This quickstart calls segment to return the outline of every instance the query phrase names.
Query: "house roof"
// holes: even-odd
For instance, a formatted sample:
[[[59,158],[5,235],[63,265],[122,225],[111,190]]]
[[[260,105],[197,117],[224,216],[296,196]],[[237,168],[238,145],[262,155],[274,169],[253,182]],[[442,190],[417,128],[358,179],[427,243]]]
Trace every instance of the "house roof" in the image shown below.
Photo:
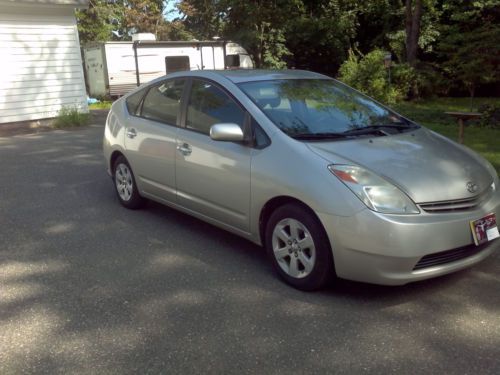
[[[7,5],[41,5],[62,6],[67,6],[77,8],[87,8],[89,4],[89,0],[0,0],[0,5],[4,4]]]

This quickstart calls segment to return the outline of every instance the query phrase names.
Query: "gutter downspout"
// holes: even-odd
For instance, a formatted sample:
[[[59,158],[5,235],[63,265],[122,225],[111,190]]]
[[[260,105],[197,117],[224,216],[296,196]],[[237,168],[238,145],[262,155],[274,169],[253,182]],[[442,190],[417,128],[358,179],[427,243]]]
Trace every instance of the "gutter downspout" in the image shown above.
[[[137,45],[139,41],[134,41],[133,46],[135,63],[136,75],[136,80],[137,86],[140,86],[140,78],[139,69],[138,58],[137,49]]]
[[[203,57],[203,49],[202,51],[203,45],[202,47],[201,43],[198,43],[198,47],[200,51],[201,63],[201,70],[204,70]]]
[[[226,59],[227,55],[226,46],[227,41],[225,40],[223,40],[223,64],[224,68],[222,69],[226,70],[227,68]]]

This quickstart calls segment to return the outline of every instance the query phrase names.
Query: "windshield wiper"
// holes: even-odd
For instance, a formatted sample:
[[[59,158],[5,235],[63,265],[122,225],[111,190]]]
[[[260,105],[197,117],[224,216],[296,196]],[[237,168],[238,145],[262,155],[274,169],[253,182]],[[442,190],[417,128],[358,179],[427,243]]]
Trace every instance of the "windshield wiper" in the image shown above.
[[[396,122],[398,123],[388,124],[380,124],[370,125],[367,127],[379,127],[386,128],[405,129],[412,129],[419,128],[419,125],[409,122]]]
[[[287,134],[291,137],[295,139],[304,140],[312,140],[331,139],[348,138],[349,136],[348,134],[338,133],[329,132],[325,132],[323,133],[303,133]]]
[[[392,124],[382,124],[380,125],[371,125],[363,127],[351,129],[346,131],[342,132],[342,134],[350,135],[373,134],[389,135],[389,133],[383,130],[386,129],[406,130],[418,128],[417,125],[410,124],[406,125]]]
[[[351,135],[367,135],[371,134],[373,135],[386,136],[390,134],[381,129],[377,126],[378,127],[367,126],[367,127],[351,129],[343,132],[341,133],[348,136]]]

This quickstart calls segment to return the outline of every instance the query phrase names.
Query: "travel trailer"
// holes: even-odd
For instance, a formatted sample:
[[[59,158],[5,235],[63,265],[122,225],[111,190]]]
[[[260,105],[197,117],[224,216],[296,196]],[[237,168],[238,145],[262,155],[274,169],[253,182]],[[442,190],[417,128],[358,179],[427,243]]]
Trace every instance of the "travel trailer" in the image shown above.
[[[187,70],[250,68],[254,67],[252,60],[246,50],[236,43],[219,40],[209,41],[155,41],[141,35],[137,38],[135,35],[132,42],[96,42],[83,47],[84,64],[88,94],[93,97],[110,96],[117,97],[125,94],[141,84],[173,72]]]

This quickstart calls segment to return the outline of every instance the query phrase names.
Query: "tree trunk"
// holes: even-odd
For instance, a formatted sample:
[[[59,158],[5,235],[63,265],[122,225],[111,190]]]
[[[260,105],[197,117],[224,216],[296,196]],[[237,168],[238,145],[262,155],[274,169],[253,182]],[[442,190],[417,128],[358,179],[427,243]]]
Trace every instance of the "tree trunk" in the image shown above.
[[[475,93],[475,85],[474,83],[470,83],[468,86],[468,88],[470,96],[470,112],[473,112],[473,101]]]
[[[420,32],[420,26],[422,14],[422,0],[405,0],[406,14],[406,20],[405,24],[406,34],[406,59],[409,65],[413,67],[417,64],[417,59],[418,43]]]

